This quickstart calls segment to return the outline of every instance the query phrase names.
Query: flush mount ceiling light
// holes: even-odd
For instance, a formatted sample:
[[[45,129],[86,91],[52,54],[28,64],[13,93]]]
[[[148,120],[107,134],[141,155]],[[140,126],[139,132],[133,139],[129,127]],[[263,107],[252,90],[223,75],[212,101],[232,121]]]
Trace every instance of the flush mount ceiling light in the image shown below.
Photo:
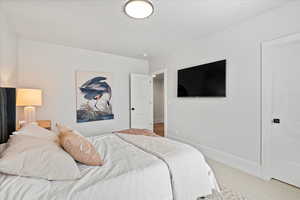
[[[154,10],[153,4],[148,0],[129,0],[125,3],[124,8],[124,12],[130,17],[136,19],[144,19],[151,16],[153,14]]]

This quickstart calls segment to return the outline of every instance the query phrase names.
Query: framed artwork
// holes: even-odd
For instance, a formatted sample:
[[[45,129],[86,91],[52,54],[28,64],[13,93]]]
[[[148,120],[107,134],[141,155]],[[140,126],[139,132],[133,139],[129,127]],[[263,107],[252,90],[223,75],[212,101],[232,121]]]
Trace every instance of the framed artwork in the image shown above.
[[[114,116],[112,106],[112,75],[109,73],[95,72],[78,71],[76,74],[76,104],[77,122],[79,123],[104,120],[109,120],[114,119]]]

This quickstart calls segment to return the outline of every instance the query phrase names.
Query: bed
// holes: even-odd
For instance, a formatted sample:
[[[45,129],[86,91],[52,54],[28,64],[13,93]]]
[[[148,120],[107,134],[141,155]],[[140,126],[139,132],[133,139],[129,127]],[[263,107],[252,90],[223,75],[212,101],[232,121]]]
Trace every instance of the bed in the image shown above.
[[[77,163],[82,175],[80,179],[73,181],[48,181],[43,179],[31,178],[0,174],[0,199],[11,200],[16,200],[20,199],[29,200],[55,200],[59,199],[68,200],[98,199],[109,200],[195,200],[199,197],[205,196],[211,193],[213,189],[218,190],[218,186],[213,173],[200,152],[194,148],[188,145],[165,138],[140,135],[135,135],[112,133],[109,133],[87,138],[94,144],[104,161],[104,165],[95,167],[84,165]]]

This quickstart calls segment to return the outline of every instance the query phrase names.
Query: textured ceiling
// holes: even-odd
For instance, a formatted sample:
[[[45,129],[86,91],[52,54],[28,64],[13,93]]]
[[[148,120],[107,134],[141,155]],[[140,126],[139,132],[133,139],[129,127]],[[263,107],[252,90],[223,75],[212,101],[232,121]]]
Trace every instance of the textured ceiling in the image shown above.
[[[152,0],[155,8],[155,13],[151,18],[144,20],[135,20],[128,17],[122,11],[125,0],[2,0],[4,10],[7,12],[10,21],[19,36],[30,39],[44,41],[74,47],[82,48],[138,58],[142,58],[145,52],[149,58],[166,54],[171,50],[179,47],[185,43],[191,42],[209,34],[216,32],[266,11],[284,4],[293,0]]]

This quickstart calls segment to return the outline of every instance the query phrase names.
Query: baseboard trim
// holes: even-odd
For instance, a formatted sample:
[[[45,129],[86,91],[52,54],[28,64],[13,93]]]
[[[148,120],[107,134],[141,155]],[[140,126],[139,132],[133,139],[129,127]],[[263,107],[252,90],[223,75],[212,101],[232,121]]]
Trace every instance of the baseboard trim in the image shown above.
[[[189,144],[195,147],[201,151],[204,155],[204,156],[208,158],[219,162],[229,166],[233,168],[235,168],[252,175],[257,177],[262,178],[261,167],[260,165],[252,161],[247,160],[231,154],[224,152],[202,145],[196,143],[188,139],[177,136],[171,135],[172,136],[168,136],[168,138],[172,139]]]

